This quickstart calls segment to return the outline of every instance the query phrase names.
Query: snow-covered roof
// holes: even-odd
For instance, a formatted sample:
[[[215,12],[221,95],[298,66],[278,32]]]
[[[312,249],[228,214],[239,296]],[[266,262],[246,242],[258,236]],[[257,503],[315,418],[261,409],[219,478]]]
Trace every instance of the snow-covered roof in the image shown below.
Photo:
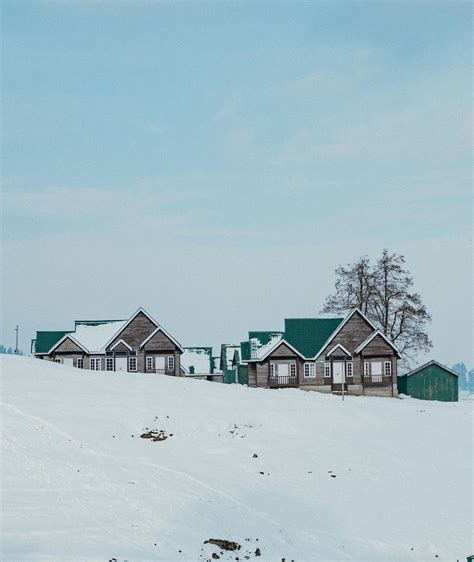
[[[250,338],[250,359],[260,359],[266,355],[271,350],[282,340],[283,334],[279,333],[275,333],[270,336],[270,340],[264,344],[257,338]]]
[[[127,321],[114,321],[98,324],[78,324],[75,331],[71,334],[74,338],[77,341],[91,353],[98,352],[104,352],[106,344],[114,335],[117,331],[121,329],[126,322]]]
[[[192,375],[209,374],[212,372],[212,348],[208,347],[185,347],[180,359],[181,365],[187,373]]]

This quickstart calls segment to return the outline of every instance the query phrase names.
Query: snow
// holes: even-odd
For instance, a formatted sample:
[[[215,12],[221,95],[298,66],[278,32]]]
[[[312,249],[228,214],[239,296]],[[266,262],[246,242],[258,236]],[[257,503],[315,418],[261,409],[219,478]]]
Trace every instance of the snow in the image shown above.
[[[225,344],[225,360],[226,358],[227,369],[232,369],[233,365],[233,361],[236,349],[240,354],[240,345],[229,344]]]
[[[2,381],[1,415],[3,430],[2,477],[2,561],[101,561],[108,560],[205,561],[216,551],[223,560],[234,560],[236,555],[203,542],[211,538],[237,541],[242,547],[237,554],[241,560],[279,561],[352,560],[377,561],[465,560],[472,551],[472,426],[473,402],[445,403],[362,397],[339,397],[292,389],[276,391],[164,376],[86,371],[29,358],[2,356],[0,362]],[[138,437],[148,428],[174,435],[158,442]],[[261,549],[261,558],[253,556],[257,547]]]
[[[75,332],[69,334],[91,353],[103,353],[105,346],[124,325],[127,321],[114,321],[102,324],[96,325],[77,324]]]
[[[211,370],[211,357],[209,349],[189,348],[185,348],[180,360],[182,366],[186,369],[187,373],[190,373],[190,367],[194,367],[194,375],[203,374],[210,374]]]
[[[283,334],[275,334],[271,336],[270,341],[264,344],[257,338],[252,338],[250,341],[251,355],[251,359],[260,359],[272,350],[283,338]]]

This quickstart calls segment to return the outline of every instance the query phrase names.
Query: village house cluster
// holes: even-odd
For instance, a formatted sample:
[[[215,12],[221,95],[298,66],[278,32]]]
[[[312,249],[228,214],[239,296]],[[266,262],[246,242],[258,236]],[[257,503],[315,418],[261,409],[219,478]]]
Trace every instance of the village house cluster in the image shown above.
[[[32,351],[37,358],[69,365],[82,369],[117,372],[142,373],[194,378],[230,384],[234,383],[263,388],[297,388],[329,393],[394,397],[410,388],[418,392],[420,398],[457,400],[457,374],[434,361],[400,377],[397,376],[400,354],[395,345],[358,309],[354,309],[345,317],[285,318],[283,331],[249,331],[247,340],[236,344],[221,344],[220,355],[214,356],[212,347],[184,346],[176,339],[144,309],[140,308],[130,318],[123,320],[76,320],[73,330],[59,331],[38,331],[32,343]]]

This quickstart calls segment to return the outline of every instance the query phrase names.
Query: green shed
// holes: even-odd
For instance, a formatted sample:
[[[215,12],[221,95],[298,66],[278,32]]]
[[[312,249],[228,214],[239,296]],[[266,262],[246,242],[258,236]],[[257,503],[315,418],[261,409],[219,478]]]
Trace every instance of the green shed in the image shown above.
[[[403,375],[398,377],[397,383],[398,387],[398,392],[416,398],[426,400],[449,401],[458,401],[458,374],[447,367],[436,361],[433,360],[428,363],[417,368]]]

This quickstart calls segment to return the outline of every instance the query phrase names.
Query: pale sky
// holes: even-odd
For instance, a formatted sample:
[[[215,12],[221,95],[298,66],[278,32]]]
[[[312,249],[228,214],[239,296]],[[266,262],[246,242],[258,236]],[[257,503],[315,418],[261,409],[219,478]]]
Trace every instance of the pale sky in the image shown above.
[[[70,329],[75,319],[127,317],[142,305],[184,345],[215,345],[240,341],[253,329],[283,329],[283,318],[316,315],[334,284],[334,268],[363,254],[375,257],[384,247],[403,254],[434,320],[429,330],[435,346],[429,356],[449,365],[461,360],[473,368],[472,346],[471,7],[469,2],[188,3],[116,2],[111,0],[90,2],[2,1],[2,332],[0,342],[14,346],[14,325],[20,324],[20,344],[26,352],[36,330]]]

